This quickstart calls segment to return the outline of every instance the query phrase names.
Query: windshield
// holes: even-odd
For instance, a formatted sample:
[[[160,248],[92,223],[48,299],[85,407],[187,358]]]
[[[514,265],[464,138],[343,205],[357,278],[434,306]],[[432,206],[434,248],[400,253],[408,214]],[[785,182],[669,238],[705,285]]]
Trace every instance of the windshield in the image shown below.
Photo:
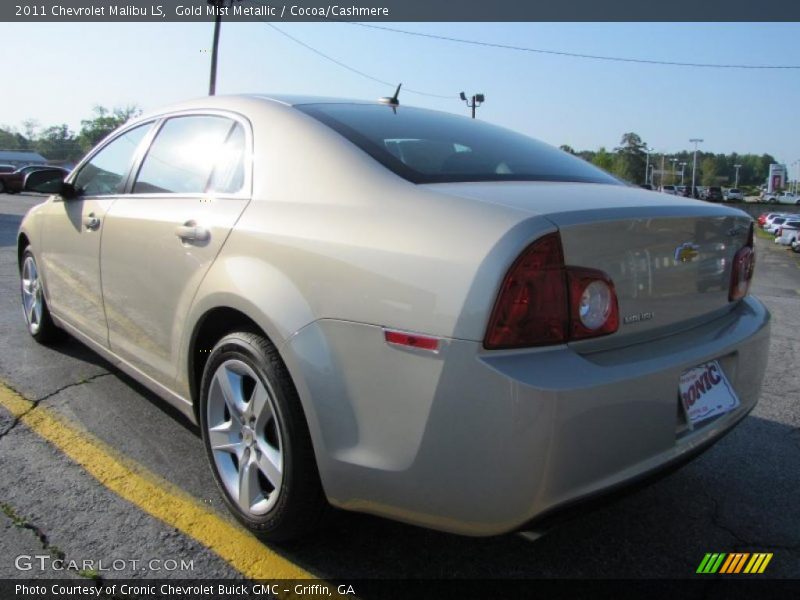
[[[617,179],[579,158],[521,134],[477,120],[451,114],[409,107],[357,104],[310,104],[295,107],[332,128],[396,174],[414,183],[429,183],[475,181],[557,181],[620,184]]]

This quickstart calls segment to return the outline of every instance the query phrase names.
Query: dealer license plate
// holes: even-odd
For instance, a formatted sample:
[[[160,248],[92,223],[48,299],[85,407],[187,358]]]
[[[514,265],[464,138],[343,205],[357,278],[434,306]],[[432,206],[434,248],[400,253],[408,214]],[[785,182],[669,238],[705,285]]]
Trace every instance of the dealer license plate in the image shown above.
[[[687,418],[691,426],[715,416],[729,412],[739,406],[740,402],[734,390],[717,361],[712,361],[686,370],[681,376],[679,386],[679,394]]]

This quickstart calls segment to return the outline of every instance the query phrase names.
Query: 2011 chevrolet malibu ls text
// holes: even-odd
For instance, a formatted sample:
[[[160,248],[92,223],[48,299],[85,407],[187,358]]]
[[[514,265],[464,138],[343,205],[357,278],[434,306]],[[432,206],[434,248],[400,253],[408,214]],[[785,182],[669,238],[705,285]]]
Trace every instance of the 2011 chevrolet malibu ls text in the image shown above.
[[[53,194],[24,217],[18,240],[23,308],[29,332],[42,343],[64,329],[154,391],[200,425],[211,467],[228,506],[240,521],[267,539],[284,540],[309,531],[329,504],[461,534],[490,535],[517,530],[574,502],[614,489],[686,460],[728,432],[756,405],[766,368],[770,313],[748,291],[754,268],[753,221],[738,209],[634,189],[573,156],[511,131],[460,116],[385,103],[291,97],[223,96],[192,101],[130,121],[94,149],[65,181],[32,183],[28,188]]]

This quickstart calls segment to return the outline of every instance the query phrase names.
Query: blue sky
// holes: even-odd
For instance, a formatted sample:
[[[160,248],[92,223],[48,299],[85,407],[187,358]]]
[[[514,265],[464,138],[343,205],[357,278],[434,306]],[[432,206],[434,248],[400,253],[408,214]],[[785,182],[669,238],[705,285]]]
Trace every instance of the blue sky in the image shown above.
[[[478,111],[478,117],[528,134],[555,145],[566,143],[578,149],[614,148],[625,131],[634,131],[660,153],[690,148],[689,137],[704,138],[701,150],[717,152],[770,153],[788,164],[800,158],[800,121],[798,117],[800,70],[772,70],[706,69],[607,62],[469,46],[373,30],[343,23],[281,23],[278,27],[317,49],[378,78],[437,94],[452,94],[452,101],[401,92],[402,103],[456,112],[468,110],[457,98],[458,91],[486,93],[487,101]],[[0,124],[19,127],[25,118],[34,118],[44,125],[66,123],[76,130],[95,104],[110,106],[136,103],[145,110],[206,93],[212,25],[207,23],[110,24],[0,23],[6,61],[19,63],[11,86],[6,78],[0,98]],[[421,32],[560,51],[687,62],[800,65],[800,24],[592,23],[412,23],[388,25]],[[271,92],[342,96],[369,99],[390,94],[393,90],[334,65],[260,23],[224,23],[221,36],[218,93]]]

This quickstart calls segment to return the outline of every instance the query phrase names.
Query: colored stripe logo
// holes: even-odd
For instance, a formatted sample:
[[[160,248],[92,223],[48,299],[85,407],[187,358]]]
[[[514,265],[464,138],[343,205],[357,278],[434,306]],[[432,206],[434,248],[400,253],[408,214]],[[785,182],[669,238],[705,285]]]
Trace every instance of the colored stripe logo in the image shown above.
[[[764,573],[767,566],[773,557],[773,553],[706,553],[696,571],[699,574],[759,574]]]

